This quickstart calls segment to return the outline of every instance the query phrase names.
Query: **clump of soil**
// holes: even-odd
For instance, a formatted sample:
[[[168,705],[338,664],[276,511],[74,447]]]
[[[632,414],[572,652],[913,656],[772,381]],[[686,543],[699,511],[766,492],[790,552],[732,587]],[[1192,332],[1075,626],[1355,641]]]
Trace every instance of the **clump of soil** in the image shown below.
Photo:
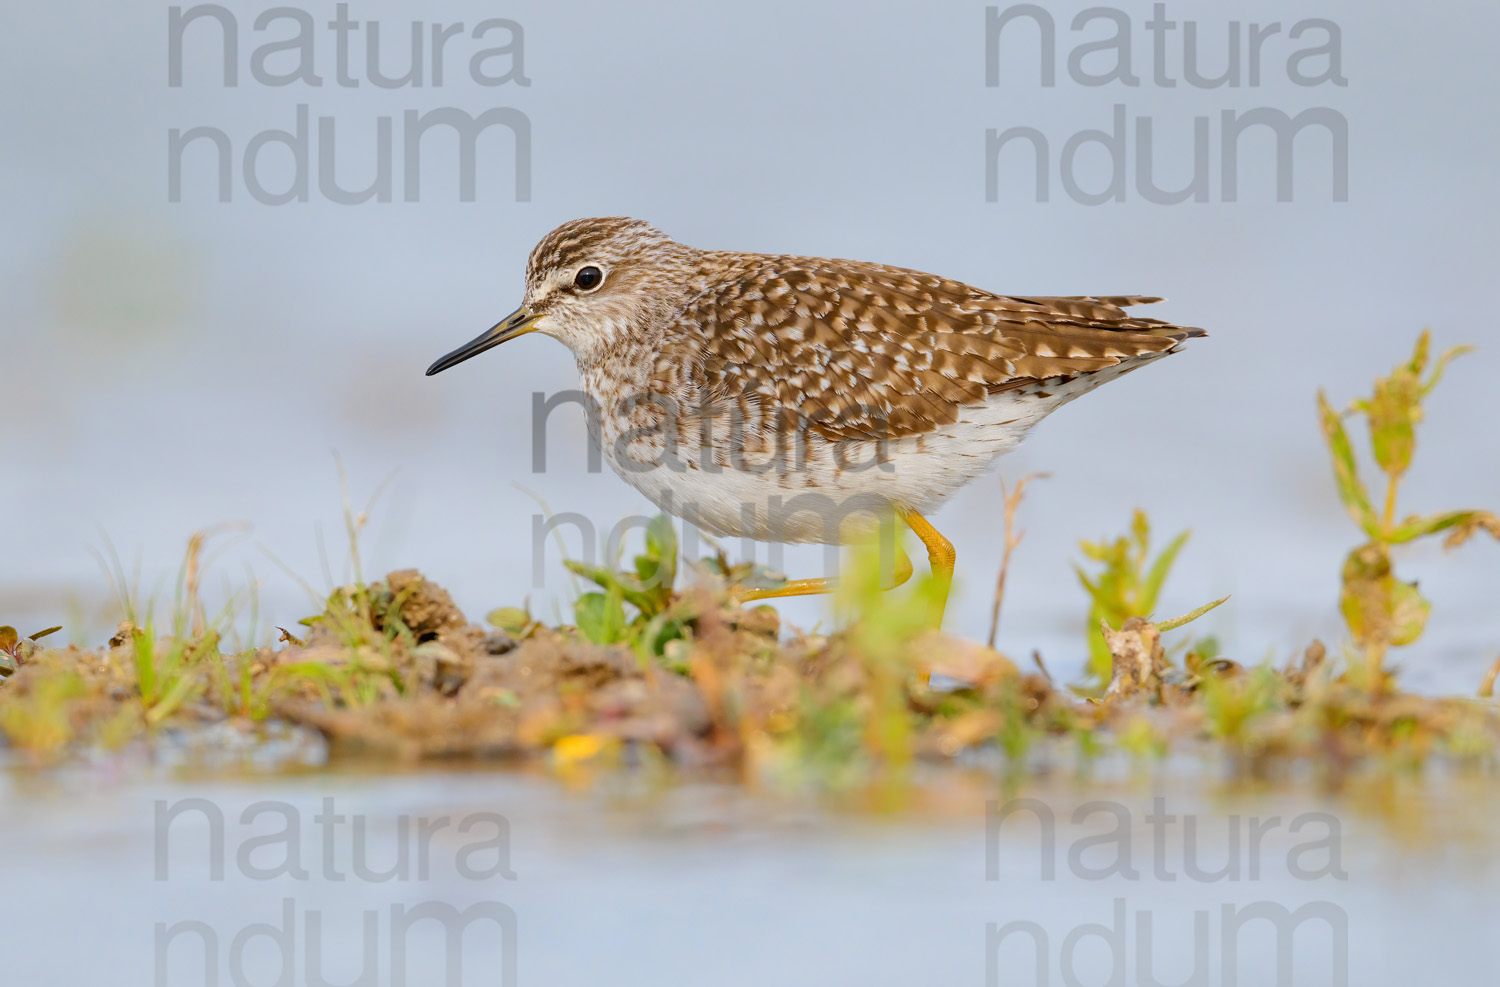
[[[903,772],[914,760],[948,760],[979,748],[999,749],[1014,764],[1040,744],[1066,744],[1087,752],[1109,744],[1146,756],[1183,742],[1215,743],[1252,768],[1308,757],[1341,769],[1373,754],[1490,756],[1500,735],[1495,704],[1405,696],[1382,682],[1370,688],[1337,669],[1320,644],[1281,670],[1188,655],[1180,667],[1168,661],[1157,626],[1135,617],[1105,637],[1115,662],[1114,679],[1097,700],[1057,686],[1040,664],[1027,672],[991,648],[911,625],[855,623],[826,637],[783,633],[773,608],[740,608],[722,587],[672,593],[660,612],[675,621],[673,634],[639,633],[630,643],[594,644],[576,627],[546,627],[523,615],[500,628],[469,623],[444,589],[410,569],[376,583],[337,590],[299,635],[284,630],[280,645],[226,656],[207,630],[154,640],[128,623],[100,650],[30,648],[0,689],[0,735],[42,762],[92,746],[119,746],[175,726],[277,720],[321,732],[333,754],[406,760],[463,758],[546,759],[560,767],[654,757],[681,765],[737,768],[752,777],[770,770],[798,777]]]

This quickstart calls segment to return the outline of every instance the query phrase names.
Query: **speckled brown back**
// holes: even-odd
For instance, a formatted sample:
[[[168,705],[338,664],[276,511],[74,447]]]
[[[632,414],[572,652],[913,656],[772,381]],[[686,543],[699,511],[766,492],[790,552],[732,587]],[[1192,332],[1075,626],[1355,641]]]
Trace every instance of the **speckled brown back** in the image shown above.
[[[856,261],[706,251],[695,280],[707,287],[670,320],[654,366],[652,390],[687,395],[714,406],[738,405],[750,414],[800,422],[832,440],[917,435],[957,422],[964,406],[981,403],[996,392],[1036,381],[1076,377],[1168,351],[1202,330],[1128,315],[1124,307],[1160,300],[1146,296],[1002,297],[935,275]]]

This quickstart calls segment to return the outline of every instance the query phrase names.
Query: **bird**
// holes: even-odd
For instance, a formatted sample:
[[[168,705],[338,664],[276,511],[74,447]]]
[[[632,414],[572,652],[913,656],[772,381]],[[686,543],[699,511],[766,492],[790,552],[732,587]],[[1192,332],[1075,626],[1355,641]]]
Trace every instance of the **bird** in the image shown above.
[[[712,535],[788,543],[843,544],[891,518],[899,518],[926,547],[933,585],[932,622],[940,626],[953,579],[956,550],[928,519],[949,497],[1022,441],[1037,421],[1085,392],[1172,352],[1204,330],[1131,315],[1125,309],[1162,300],[1145,295],[1019,296],[997,294],[921,271],[852,260],[700,249],[676,241],[647,222],[623,216],[568,221],[541,238],[528,258],[521,306],[493,327],[431,364],[429,377],[529,332],[550,336],[567,346],[577,360],[590,437],[614,471],[660,509]],[[740,590],[739,602],[832,592],[837,579],[820,577]],[[899,586],[914,570],[902,551],[889,581]]]

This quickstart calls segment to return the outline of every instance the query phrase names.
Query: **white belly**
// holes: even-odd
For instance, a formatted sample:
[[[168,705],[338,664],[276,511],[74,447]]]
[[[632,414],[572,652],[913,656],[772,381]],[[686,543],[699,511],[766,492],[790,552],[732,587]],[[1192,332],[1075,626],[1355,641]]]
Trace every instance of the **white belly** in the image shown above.
[[[958,488],[984,473],[997,457],[1014,448],[1037,422],[1058,407],[1104,381],[1091,375],[1067,381],[1055,380],[999,393],[986,402],[965,408],[959,421],[940,430],[893,440],[832,443],[809,432],[784,440],[779,451],[753,436],[740,441],[727,436],[728,429],[716,429],[707,449],[696,425],[685,425],[676,437],[642,433],[638,422],[624,423],[606,415],[604,425],[590,424],[605,458],[615,471],[659,508],[711,534],[775,542],[836,544],[873,525],[895,505],[927,514],[937,510]]]

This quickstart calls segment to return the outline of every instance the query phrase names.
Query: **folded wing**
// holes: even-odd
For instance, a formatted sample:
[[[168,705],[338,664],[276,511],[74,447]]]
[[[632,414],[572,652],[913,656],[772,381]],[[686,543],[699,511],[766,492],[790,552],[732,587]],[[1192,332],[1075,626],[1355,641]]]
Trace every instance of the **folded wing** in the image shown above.
[[[694,300],[673,322],[657,365],[657,375],[687,375],[691,388],[715,407],[737,403],[744,414],[813,428],[832,440],[917,435],[957,422],[963,407],[982,403],[995,393],[1033,381],[1074,377],[1166,353],[1203,330],[1128,315],[1127,307],[1161,300],[1146,296],[1017,297],[996,295],[932,274],[852,261],[760,255],[720,290]]]

